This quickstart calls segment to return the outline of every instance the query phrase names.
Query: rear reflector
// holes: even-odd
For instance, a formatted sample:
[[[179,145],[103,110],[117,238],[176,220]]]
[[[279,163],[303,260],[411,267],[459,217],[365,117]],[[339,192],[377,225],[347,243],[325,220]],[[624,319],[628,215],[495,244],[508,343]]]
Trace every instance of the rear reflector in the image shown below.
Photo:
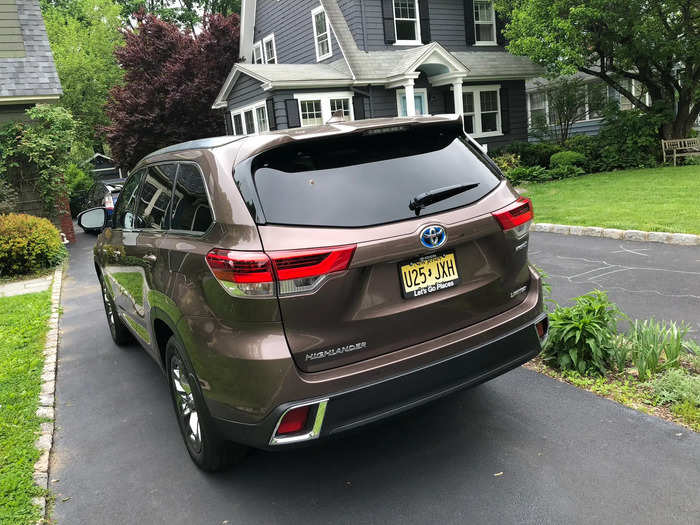
[[[532,204],[530,199],[524,197],[520,197],[515,202],[504,208],[492,213],[499,223],[504,231],[512,229],[532,220],[534,216]]]
[[[298,293],[311,290],[317,286],[325,275],[348,269],[357,245],[339,247],[305,250],[261,252],[245,252],[216,249],[211,250],[206,256],[206,261],[217,279],[223,284],[226,289],[235,295],[274,295],[274,282],[280,282],[280,294]]]
[[[307,405],[289,410],[284,416],[280,422],[275,435],[284,435],[299,432],[305,428],[308,418],[310,410],[310,406]]]

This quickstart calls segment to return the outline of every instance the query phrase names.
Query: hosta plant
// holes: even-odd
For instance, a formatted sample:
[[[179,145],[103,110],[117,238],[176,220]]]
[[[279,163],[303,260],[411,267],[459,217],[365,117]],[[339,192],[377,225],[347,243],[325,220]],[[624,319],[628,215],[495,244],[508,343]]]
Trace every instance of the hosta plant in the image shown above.
[[[617,323],[624,315],[614,303],[610,302],[605,292],[596,290],[575,299],[575,305],[568,307],[557,307],[550,315],[550,328],[548,341],[543,353],[543,359],[551,366],[564,370],[571,369],[583,374],[590,373],[605,373],[609,367],[612,357],[612,351],[617,333]]]

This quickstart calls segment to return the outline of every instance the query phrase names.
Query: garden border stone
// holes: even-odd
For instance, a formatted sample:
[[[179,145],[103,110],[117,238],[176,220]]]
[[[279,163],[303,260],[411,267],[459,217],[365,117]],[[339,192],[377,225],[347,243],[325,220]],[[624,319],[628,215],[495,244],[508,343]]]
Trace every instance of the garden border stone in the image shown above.
[[[45,358],[41,378],[41,388],[36,415],[41,418],[51,419],[40,424],[40,433],[34,445],[40,452],[40,456],[34,466],[34,472],[33,476],[35,484],[44,491],[43,495],[33,499],[33,503],[39,507],[41,516],[37,524],[46,524],[47,501],[49,480],[48,476],[50,455],[53,442],[54,428],[55,386],[59,332],[60,300],[64,265],[60,265],[54,272],[51,297],[51,314],[48,325],[49,329],[47,334],[43,353]]]
[[[663,232],[649,232],[637,230],[625,230],[610,228],[576,226],[545,223],[533,223],[529,231],[561,234],[566,235],[587,236],[602,237],[630,241],[654,242],[687,246],[700,246],[700,235]]]

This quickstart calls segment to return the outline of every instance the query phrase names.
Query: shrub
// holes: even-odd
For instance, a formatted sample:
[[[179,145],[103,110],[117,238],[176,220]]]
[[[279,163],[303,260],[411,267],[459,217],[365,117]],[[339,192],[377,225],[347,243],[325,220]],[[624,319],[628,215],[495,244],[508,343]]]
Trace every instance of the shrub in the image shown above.
[[[0,216],[0,276],[11,276],[32,273],[45,268],[53,267],[60,263],[66,254],[66,250],[61,241],[60,234],[50,221],[46,219],[22,214],[9,214]]]
[[[631,357],[637,369],[640,380],[644,381],[650,375],[655,373],[661,369],[679,366],[680,355],[684,344],[684,340],[689,328],[685,323],[678,325],[674,322],[657,322],[653,319],[642,321],[635,320],[627,336],[631,346]],[[660,363],[662,355],[665,359],[664,363]]]
[[[520,166],[505,173],[508,180],[514,185],[520,184],[522,182],[542,182],[550,179],[545,168],[538,166],[527,167],[525,166]]]
[[[661,404],[670,403],[678,403],[689,402],[696,406],[700,406],[700,376],[691,376],[682,369],[675,369],[667,371],[650,382],[653,391],[656,397],[656,401]]]
[[[658,157],[660,150],[658,130],[660,125],[658,117],[647,115],[636,109],[623,111],[613,107],[606,110],[604,120],[598,136],[598,143],[600,150],[599,170],[604,171],[635,168],[652,167],[658,164]]]
[[[17,193],[13,186],[7,181],[0,178],[0,214],[9,213],[15,210],[18,197]]]
[[[583,168],[573,165],[557,165],[559,166],[554,166],[547,171],[548,180],[556,180],[580,176],[585,174]]]
[[[65,179],[68,189],[71,211],[74,218],[82,209],[89,190],[94,183],[93,177],[73,163],[68,166],[65,175]]]
[[[623,315],[617,306],[608,300],[606,292],[595,290],[575,299],[575,304],[570,307],[557,307],[550,315],[550,328],[549,337],[543,353],[544,360],[556,368],[576,370],[583,375],[590,372],[605,373],[611,360],[611,352],[617,332],[617,322]]]
[[[517,154],[507,153],[502,154],[502,155],[494,157],[493,160],[502,172],[505,174],[513,169],[517,168],[521,165],[519,156]]]
[[[573,166],[584,167],[587,158],[582,154],[578,152],[567,150],[553,154],[550,158],[550,167],[554,168],[562,166]]]
[[[521,163],[525,166],[540,166],[548,169],[551,156],[556,153],[563,150],[561,146],[557,144],[549,142],[513,142],[502,149],[497,153],[500,155],[507,153],[519,155]]]

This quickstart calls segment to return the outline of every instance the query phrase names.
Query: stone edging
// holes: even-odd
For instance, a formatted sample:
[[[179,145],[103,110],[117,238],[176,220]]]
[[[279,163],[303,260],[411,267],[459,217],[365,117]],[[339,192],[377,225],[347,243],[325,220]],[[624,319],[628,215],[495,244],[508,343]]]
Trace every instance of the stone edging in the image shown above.
[[[45,359],[41,379],[41,388],[39,400],[39,406],[35,414],[39,417],[52,420],[41,424],[39,436],[34,445],[41,453],[39,460],[35,463],[33,476],[35,484],[45,491],[45,495],[33,499],[33,503],[40,508],[41,516],[39,524],[45,523],[47,504],[49,459],[53,441],[54,425],[55,387],[59,333],[59,313],[63,271],[65,267],[61,266],[54,271],[54,275],[51,297],[51,315],[49,319],[49,330],[46,337],[44,352]]]
[[[567,235],[602,237],[630,241],[654,242],[678,245],[693,246],[700,246],[700,235],[662,232],[649,232],[637,230],[626,230],[597,227],[574,226],[544,223],[536,223],[531,225],[530,231],[562,234]]]

